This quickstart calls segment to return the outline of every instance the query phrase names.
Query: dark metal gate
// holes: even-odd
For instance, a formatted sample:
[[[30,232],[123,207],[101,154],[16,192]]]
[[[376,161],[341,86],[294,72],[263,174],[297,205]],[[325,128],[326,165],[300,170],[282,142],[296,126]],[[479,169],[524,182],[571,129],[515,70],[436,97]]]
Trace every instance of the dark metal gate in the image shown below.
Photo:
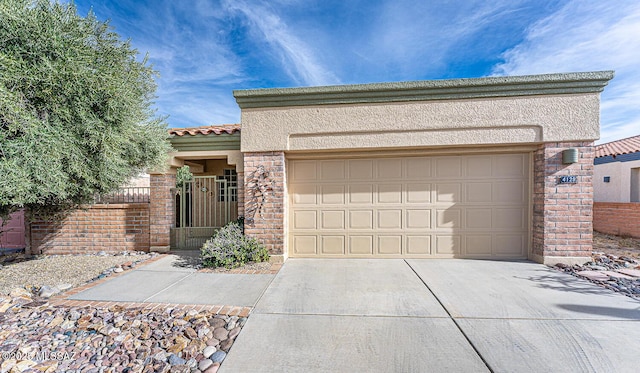
[[[214,176],[194,176],[191,181],[184,182],[182,186],[176,190],[175,198],[176,214],[175,228],[171,229],[171,249],[192,250],[200,249],[206,240],[212,237],[216,230],[233,220],[237,219],[237,186],[230,186],[226,178],[218,178]]]

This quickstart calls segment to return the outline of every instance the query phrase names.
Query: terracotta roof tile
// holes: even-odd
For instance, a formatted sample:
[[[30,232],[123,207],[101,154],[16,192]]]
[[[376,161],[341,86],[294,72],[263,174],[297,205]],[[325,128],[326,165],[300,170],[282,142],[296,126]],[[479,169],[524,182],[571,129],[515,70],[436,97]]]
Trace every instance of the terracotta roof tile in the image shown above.
[[[639,152],[640,150],[640,135],[614,141],[596,146],[596,158],[608,156],[614,156],[624,154]]]
[[[192,135],[190,136],[201,135],[208,135],[212,133],[216,135],[225,134],[232,134],[240,130],[240,124],[226,124],[222,125],[215,125],[205,126],[186,128],[175,128],[169,129],[169,135],[179,136]]]

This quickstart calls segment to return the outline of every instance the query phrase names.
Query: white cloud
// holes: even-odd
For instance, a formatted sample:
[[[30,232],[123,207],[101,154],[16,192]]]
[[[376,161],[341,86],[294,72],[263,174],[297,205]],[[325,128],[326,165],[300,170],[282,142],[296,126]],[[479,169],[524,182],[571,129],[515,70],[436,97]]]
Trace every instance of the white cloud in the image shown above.
[[[640,4],[636,1],[589,1],[575,0],[568,3],[558,11],[534,24],[528,29],[525,40],[518,45],[504,53],[504,62],[495,66],[493,72],[497,75],[519,75],[545,73],[579,71],[616,70],[616,76],[602,94],[601,119],[601,143],[640,134],[640,64]]]
[[[320,63],[316,57],[315,52],[309,45],[299,38],[290,30],[285,22],[267,5],[248,4],[241,0],[226,1],[228,11],[238,11],[246,18],[257,33],[265,40],[272,50],[281,60],[281,68],[285,69],[290,77],[299,84],[310,85],[322,85],[339,84],[341,80]]]

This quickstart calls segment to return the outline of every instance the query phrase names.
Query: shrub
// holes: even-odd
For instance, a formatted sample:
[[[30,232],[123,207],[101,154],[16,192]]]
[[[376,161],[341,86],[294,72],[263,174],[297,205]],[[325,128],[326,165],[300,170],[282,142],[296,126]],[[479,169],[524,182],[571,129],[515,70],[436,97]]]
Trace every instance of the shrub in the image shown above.
[[[260,262],[267,261],[269,257],[267,249],[254,238],[244,236],[240,227],[236,222],[231,222],[220,229],[211,239],[207,240],[201,249],[201,256],[204,267],[221,267],[232,268],[241,266],[249,262]]]

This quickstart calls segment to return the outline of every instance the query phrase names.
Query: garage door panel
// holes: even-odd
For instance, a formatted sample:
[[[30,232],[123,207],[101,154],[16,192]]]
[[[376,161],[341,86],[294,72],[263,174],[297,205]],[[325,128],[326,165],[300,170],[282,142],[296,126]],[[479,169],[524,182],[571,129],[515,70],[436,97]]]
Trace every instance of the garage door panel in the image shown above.
[[[397,180],[402,178],[402,159],[381,159],[376,162],[377,167],[377,178],[380,180]]]
[[[410,204],[414,203],[421,204],[430,203],[431,201],[432,185],[425,183],[408,183],[406,191],[406,203]]]
[[[293,228],[297,230],[315,230],[318,228],[317,223],[317,211],[313,210],[298,210],[293,212]]]
[[[323,185],[319,187],[320,189],[320,199],[322,204],[329,205],[333,204],[344,205],[345,201],[345,195],[346,185]]]
[[[450,183],[442,184],[444,183],[439,183],[435,185],[436,195],[436,202],[441,203],[457,203],[462,202],[461,194],[462,186],[460,183]]]
[[[430,209],[411,209],[406,211],[406,229],[431,229],[431,213],[432,213]]]
[[[436,171],[434,177],[444,179],[451,178],[460,178],[462,175],[462,161],[460,157],[435,157],[435,165]]]
[[[374,254],[374,236],[371,235],[367,236],[357,236],[351,235],[349,238],[349,254],[356,255],[364,255],[369,256]]]
[[[484,155],[354,159],[289,160],[289,187],[289,242],[291,256],[358,257],[458,257],[481,258],[525,258],[529,245],[529,154],[486,154]]]
[[[506,154],[498,157],[494,157],[493,160],[494,164],[492,176],[500,178],[501,177],[511,177],[522,178],[527,177],[527,173],[528,173],[526,161],[527,159],[525,154]]]
[[[293,246],[292,250],[295,255],[318,255],[317,248],[317,236],[313,235],[314,236],[309,236],[295,235],[292,240]]]
[[[373,168],[374,162],[373,160],[348,160],[349,168],[349,180],[372,180],[374,176]]]
[[[408,235],[406,238],[406,254],[411,255],[431,255],[431,235]]]
[[[526,202],[526,197],[525,190],[526,184],[522,181],[517,180],[513,181],[504,181],[496,184],[494,188],[494,192],[493,201],[500,203],[513,203],[520,204]]]
[[[435,254],[444,255],[454,255],[460,252],[461,246],[460,248],[461,241],[460,236],[456,235],[437,235],[435,238]]]
[[[342,180],[346,179],[346,162],[342,160],[331,160],[327,161],[320,161],[320,180]]]
[[[398,255],[402,254],[402,235],[379,235],[378,238],[377,253],[383,255]]]
[[[373,202],[373,185],[365,184],[355,184],[349,186],[349,203],[354,205],[361,204],[371,205]]]
[[[381,204],[395,203],[397,204],[402,203],[402,184],[379,184],[377,192],[377,202]]]
[[[349,213],[349,230],[370,230],[374,228],[374,210],[350,210]]]
[[[291,173],[293,179],[297,181],[312,181],[317,180],[317,161],[297,161],[290,163]]]
[[[520,229],[525,229],[525,218],[523,210],[519,208],[498,208],[493,210],[492,214],[492,218],[493,222],[492,227],[495,229],[504,229],[508,230],[513,229],[522,230]]]
[[[493,227],[492,212],[492,208],[467,208],[465,211],[465,227],[471,229],[490,229]]]
[[[297,205],[301,205],[306,204],[313,205],[317,203],[317,189],[315,185],[300,185],[295,188],[295,191],[292,191],[293,202]]]
[[[461,222],[461,209],[448,208],[450,209],[436,209],[436,228],[440,229],[445,228],[449,228],[453,229],[462,227]]]
[[[470,234],[465,236],[465,247],[467,256],[475,257],[484,256],[491,256],[492,254],[493,241],[491,235],[484,235]]]
[[[475,156],[465,158],[465,172],[467,178],[479,178],[483,179],[492,174],[493,156]]]
[[[493,251],[493,256],[499,256],[508,257],[513,256],[514,252],[520,252],[523,256],[526,251],[525,247],[526,238],[526,234],[496,234]]]
[[[465,185],[465,201],[471,203],[491,203],[493,200],[493,184],[489,182],[472,182]]]
[[[327,230],[332,230],[336,229],[343,230],[345,229],[345,210],[339,210],[331,211],[333,210],[321,211],[321,222],[320,229]]]
[[[405,161],[405,175],[408,180],[424,180],[432,177],[432,159],[430,158],[420,157],[418,158],[407,158]]]
[[[396,209],[392,210],[377,210],[377,229],[402,229],[402,209]]]
[[[345,255],[345,236],[322,235],[321,240],[321,255]]]

